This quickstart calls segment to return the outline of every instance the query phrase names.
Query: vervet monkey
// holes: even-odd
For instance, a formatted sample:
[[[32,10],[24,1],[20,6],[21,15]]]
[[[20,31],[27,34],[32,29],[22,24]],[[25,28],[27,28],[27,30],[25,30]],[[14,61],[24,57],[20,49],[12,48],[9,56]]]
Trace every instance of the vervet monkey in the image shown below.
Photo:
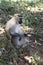
[[[6,32],[6,37],[7,35],[8,39],[11,39],[11,42],[13,45],[14,46],[17,48],[18,46],[22,46],[23,47],[27,45],[28,41],[26,37],[24,37],[24,33],[21,28],[21,25],[20,24],[22,23],[22,19],[21,15],[15,14],[14,17],[11,18],[6,24],[5,30]]]
[[[21,15],[15,14],[14,17],[13,17],[6,23],[6,27],[5,28],[6,36],[7,36],[9,40],[10,38],[13,44],[14,42],[14,45],[17,44],[15,45],[19,44],[18,39],[23,35],[24,35],[23,31],[21,29],[21,25],[20,25],[22,22],[22,17],[19,16]]]

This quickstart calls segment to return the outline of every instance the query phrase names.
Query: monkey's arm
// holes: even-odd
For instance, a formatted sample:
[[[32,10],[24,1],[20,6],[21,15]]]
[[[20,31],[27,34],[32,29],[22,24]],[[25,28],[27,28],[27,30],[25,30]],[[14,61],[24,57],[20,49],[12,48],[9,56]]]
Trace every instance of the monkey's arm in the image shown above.
[[[8,31],[5,30],[6,37],[10,40],[11,38],[11,36]]]

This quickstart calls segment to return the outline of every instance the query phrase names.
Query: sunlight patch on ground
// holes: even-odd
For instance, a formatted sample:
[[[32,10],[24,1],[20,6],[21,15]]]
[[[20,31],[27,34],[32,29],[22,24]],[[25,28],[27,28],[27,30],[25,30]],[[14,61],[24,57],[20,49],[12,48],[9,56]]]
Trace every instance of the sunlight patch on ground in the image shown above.
[[[37,7],[27,7],[27,11],[36,12],[42,12],[43,11],[43,7],[40,7],[40,8],[36,6]]]

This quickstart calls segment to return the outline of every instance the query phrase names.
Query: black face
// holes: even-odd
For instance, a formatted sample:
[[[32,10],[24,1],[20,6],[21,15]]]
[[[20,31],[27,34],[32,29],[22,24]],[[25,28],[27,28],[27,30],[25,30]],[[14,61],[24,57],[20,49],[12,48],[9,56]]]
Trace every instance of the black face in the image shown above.
[[[22,17],[23,16],[19,15],[19,24],[22,24]]]
[[[22,18],[19,18],[19,24],[22,24]]]

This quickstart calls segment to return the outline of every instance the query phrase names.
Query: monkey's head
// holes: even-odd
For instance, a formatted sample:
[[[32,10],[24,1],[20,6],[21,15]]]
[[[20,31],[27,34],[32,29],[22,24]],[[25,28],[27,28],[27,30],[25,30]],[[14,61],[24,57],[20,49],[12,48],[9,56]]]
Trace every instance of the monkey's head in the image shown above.
[[[22,24],[22,20],[23,18],[21,14],[16,14],[14,15],[16,19],[19,24]]]

